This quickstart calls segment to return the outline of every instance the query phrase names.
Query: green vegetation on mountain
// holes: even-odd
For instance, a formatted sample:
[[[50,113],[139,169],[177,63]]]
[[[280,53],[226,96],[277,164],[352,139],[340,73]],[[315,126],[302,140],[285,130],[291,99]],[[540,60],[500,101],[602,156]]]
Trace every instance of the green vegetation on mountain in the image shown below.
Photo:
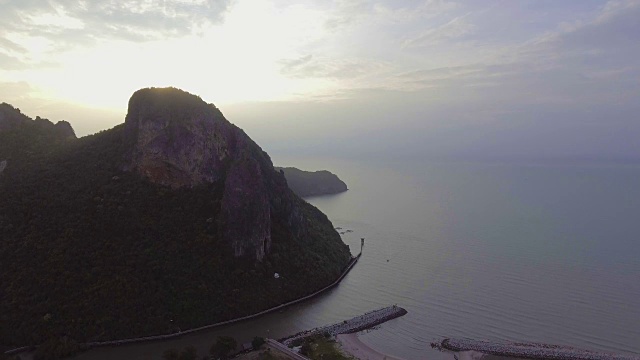
[[[238,346],[237,342],[234,338],[227,336],[219,336],[210,349],[211,356],[217,359],[227,359],[230,354],[236,350]]]
[[[301,345],[300,353],[312,360],[322,360],[326,359],[343,360],[356,360],[351,356],[346,355],[340,350],[336,341],[331,339],[329,335],[317,334],[315,335],[304,339]]]
[[[235,163],[222,163],[218,179],[187,186],[174,187],[157,183],[125,166],[136,147],[124,125],[76,140],[66,132],[56,132],[49,126],[34,126],[35,120],[27,119],[5,127],[0,133],[0,163],[6,161],[0,176],[0,322],[0,344],[5,348],[39,344],[61,338],[80,343],[170,333],[251,314],[311,293],[333,282],[349,260],[349,251],[325,215],[284,188],[276,188],[280,181],[267,156],[252,142],[243,139],[245,146]],[[270,237],[270,244],[261,249],[265,257],[258,259],[250,253],[238,255],[224,230],[231,226],[242,227],[242,218],[222,216],[223,202],[236,199],[228,195],[231,170],[248,163],[259,163],[266,190],[271,197],[269,224],[263,224]],[[254,202],[240,203],[233,206],[248,206],[245,211],[251,212]],[[236,176],[233,185],[242,188],[243,177]],[[180,137],[180,129],[168,128],[169,133]],[[2,110],[5,114],[18,111],[8,106]],[[244,134],[232,129],[237,138]],[[285,210],[294,215],[284,217]]]

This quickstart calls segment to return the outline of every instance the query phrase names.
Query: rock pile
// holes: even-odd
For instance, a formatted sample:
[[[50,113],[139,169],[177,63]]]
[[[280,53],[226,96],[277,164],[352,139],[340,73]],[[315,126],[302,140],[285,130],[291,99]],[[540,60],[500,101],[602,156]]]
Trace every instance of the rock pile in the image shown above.
[[[440,345],[442,348],[453,351],[477,351],[494,355],[534,359],[575,360],[640,360],[640,357],[631,355],[623,355],[597,352],[588,350],[578,349],[572,347],[548,344],[534,343],[496,342],[463,339],[444,339]]]
[[[290,347],[295,341],[318,334],[329,333],[332,337],[341,334],[352,333],[367,329],[385,322],[392,319],[405,315],[408,311],[395,305],[368,312],[364,314],[342,322],[326,326],[305,331],[294,335],[280,342]]]

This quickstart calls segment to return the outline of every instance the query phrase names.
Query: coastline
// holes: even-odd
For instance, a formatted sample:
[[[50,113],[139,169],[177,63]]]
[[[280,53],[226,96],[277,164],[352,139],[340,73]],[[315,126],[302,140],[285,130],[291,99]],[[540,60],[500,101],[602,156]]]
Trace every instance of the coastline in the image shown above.
[[[481,340],[446,338],[439,343],[432,344],[432,347],[438,347],[448,350],[457,352],[472,351],[499,356],[520,358],[524,359],[585,360],[640,360],[640,357],[634,355],[607,353],[590,350],[576,348],[568,346],[539,343],[513,342],[496,342]]]
[[[184,335],[238,322],[255,318],[287,307],[299,303],[317,296],[338,285],[356,264],[362,255],[362,251],[356,256],[352,258],[341,274],[334,282],[319,290],[313,293],[280,305],[252,314],[242,317],[186,330],[169,334],[157,335],[142,337],[99,342],[92,342],[80,344],[85,350],[98,347],[127,345],[131,344],[171,339],[180,337]],[[13,355],[35,349],[38,345],[32,345],[12,349],[4,352],[5,355]]]
[[[404,360],[404,359],[387,355],[373,349],[361,341],[356,333],[350,333],[348,334],[341,334],[337,335],[336,339],[338,342],[342,351],[360,360]]]

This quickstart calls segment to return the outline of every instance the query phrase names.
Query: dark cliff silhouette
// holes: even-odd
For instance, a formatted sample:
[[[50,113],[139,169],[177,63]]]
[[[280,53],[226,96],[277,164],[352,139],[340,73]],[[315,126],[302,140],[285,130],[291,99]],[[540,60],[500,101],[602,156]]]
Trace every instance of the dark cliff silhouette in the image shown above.
[[[132,95],[125,123],[105,131],[78,139],[63,125],[32,126],[35,122],[8,105],[3,105],[0,120],[0,196],[0,279],[3,295],[0,299],[0,345],[15,347],[42,343],[52,337],[63,337],[85,342],[169,333],[250,314],[311,293],[333,282],[351,259],[349,251],[325,215],[290,191],[283,175],[274,169],[269,156],[240,129],[228,122],[217,108],[184,91],[171,88],[141,90]]]

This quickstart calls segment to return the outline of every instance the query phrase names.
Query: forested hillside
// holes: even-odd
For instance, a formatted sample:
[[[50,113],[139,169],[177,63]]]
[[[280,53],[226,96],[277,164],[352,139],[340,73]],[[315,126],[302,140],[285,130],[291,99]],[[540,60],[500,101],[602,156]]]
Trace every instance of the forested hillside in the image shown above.
[[[47,127],[39,127],[27,122],[0,130],[0,162],[6,161],[5,169],[0,174],[0,288],[0,344],[6,347],[39,344],[50,338],[67,336],[80,342],[106,340],[172,332],[249,314],[310,293],[332,282],[349,261],[349,251],[323,213],[295,196],[289,206],[300,209],[306,236],[296,237],[292,232],[290,221],[274,215],[270,220],[271,248],[262,261],[246,256],[234,256],[233,250],[221,235],[221,203],[225,187],[225,174],[217,181],[177,188],[156,184],[133,172],[123,170],[123,163],[132,145],[125,140],[123,125],[80,139],[57,135]]]

